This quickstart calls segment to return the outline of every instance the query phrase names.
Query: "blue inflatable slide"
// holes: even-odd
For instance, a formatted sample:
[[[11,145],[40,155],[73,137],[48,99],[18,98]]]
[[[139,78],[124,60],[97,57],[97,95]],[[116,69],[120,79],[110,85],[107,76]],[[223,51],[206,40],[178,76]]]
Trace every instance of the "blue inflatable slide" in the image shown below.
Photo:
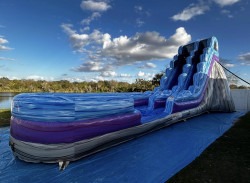
[[[160,86],[151,91],[131,93],[62,93],[26,93],[17,95],[13,100],[12,107],[12,113],[10,133],[10,145],[14,155],[20,159],[29,162],[59,163],[64,164],[70,161],[74,161],[89,155],[138,137],[180,121],[211,111],[224,112],[233,112],[235,109],[226,77],[222,67],[219,65],[218,40],[214,37],[198,41],[180,47],[177,54],[170,63],[160,81]]]

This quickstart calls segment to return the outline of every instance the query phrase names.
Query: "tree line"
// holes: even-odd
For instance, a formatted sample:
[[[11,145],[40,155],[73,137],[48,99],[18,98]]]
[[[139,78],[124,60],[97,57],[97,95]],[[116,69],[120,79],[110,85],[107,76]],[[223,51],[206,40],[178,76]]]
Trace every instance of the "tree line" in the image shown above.
[[[160,80],[162,73],[156,74],[152,80],[136,79],[134,83],[122,82],[112,80],[110,81],[87,82],[86,81],[80,82],[69,82],[68,80],[52,81],[39,80],[37,81],[29,79],[27,80],[11,80],[5,77],[0,78],[0,92],[73,92],[77,93],[94,92],[142,92],[155,89],[153,88],[159,86]]]
[[[79,82],[69,82],[68,80],[52,81],[38,80],[40,81],[30,80],[11,80],[5,77],[0,78],[0,92],[73,92],[77,93],[96,92],[141,92],[153,90],[155,87],[159,86],[161,77],[162,77],[163,73],[159,73],[154,76],[152,80],[136,79],[134,83],[122,82],[112,80],[110,81],[86,82],[87,81]],[[238,86],[232,83],[230,86],[231,89],[243,89],[248,88],[245,86]]]

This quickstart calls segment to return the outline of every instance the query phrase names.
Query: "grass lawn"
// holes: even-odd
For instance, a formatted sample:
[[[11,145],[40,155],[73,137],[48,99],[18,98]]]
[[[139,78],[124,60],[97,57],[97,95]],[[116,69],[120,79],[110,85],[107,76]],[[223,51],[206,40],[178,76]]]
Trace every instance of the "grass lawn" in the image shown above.
[[[218,139],[207,148],[199,157],[186,167],[166,182],[169,183],[225,183],[243,183],[250,182],[250,111],[245,116],[241,117],[232,128],[227,131],[223,136]]]
[[[10,125],[10,120],[11,114],[10,109],[0,109],[0,127],[5,127]]]

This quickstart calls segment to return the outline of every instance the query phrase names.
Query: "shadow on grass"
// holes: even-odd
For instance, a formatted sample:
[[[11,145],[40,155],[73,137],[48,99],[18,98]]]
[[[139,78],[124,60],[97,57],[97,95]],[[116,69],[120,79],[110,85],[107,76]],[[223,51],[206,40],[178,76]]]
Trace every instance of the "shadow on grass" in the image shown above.
[[[1,109],[0,112],[0,127],[5,127],[10,125],[11,111],[8,109]]]

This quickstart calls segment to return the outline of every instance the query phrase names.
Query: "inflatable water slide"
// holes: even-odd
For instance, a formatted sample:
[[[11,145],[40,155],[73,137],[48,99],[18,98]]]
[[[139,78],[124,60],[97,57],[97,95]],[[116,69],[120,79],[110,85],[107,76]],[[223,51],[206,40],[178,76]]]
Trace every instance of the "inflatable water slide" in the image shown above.
[[[225,112],[232,112],[235,110],[225,74],[219,63],[218,42],[214,36],[210,38],[198,41],[180,47],[177,54],[170,63],[160,81],[160,86],[151,91],[131,93],[31,93],[26,93],[15,96],[12,103],[12,111],[10,135],[10,145],[15,156],[22,160],[29,162],[59,163],[73,161],[113,146],[167,126],[210,111]]]

